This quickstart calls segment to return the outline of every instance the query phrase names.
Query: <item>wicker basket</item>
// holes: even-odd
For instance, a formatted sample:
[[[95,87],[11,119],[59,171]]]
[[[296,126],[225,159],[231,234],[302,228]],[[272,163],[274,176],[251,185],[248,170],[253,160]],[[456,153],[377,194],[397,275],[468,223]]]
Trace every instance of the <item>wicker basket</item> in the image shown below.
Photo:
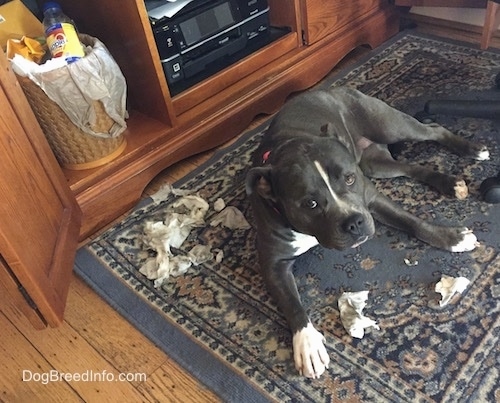
[[[18,80],[57,159],[62,166],[69,169],[82,170],[97,167],[109,162],[120,155],[126,147],[126,142],[123,134],[113,138],[102,138],[91,135],[82,131],[73,124],[62,109],[54,102],[50,100],[43,90],[29,78],[18,76]],[[101,102],[95,101],[93,105],[97,117],[95,126],[91,129],[97,132],[107,132],[113,124],[113,120],[106,113]]]

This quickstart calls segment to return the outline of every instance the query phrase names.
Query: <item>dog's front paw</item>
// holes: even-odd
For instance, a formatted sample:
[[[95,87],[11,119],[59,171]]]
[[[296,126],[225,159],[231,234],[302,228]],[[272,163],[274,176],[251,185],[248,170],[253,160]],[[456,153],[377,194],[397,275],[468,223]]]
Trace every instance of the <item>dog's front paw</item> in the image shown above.
[[[474,250],[479,244],[477,238],[471,230],[465,227],[455,227],[439,226],[423,223],[423,231],[417,233],[417,237],[423,241],[435,247],[454,252],[468,252]]]
[[[329,356],[324,345],[324,336],[318,331],[314,327],[310,322],[306,327],[295,333],[293,337],[293,349],[295,365],[300,374],[306,377],[315,379],[320,377],[328,367],[329,361],[330,361]]]
[[[459,234],[459,241],[450,247],[451,252],[465,252],[474,250],[478,245],[477,238],[471,230],[465,227]]]

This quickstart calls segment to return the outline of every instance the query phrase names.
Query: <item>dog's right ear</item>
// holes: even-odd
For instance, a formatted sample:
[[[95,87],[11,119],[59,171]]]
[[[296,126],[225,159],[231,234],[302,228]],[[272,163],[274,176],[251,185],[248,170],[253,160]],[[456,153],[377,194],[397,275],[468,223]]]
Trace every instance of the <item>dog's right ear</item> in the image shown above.
[[[275,201],[274,193],[273,192],[271,182],[271,177],[272,169],[269,165],[265,167],[259,167],[251,168],[248,172],[246,178],[246,191],[248,195],[252,194],[255,190],[262,197],[265,199],[269,199]]]

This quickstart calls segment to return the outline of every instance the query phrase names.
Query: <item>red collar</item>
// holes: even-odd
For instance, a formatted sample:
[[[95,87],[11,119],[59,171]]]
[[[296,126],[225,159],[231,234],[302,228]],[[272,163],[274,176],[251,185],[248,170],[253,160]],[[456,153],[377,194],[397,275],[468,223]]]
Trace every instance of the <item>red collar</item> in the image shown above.
[[[271,150],[267,150],[269,151],[264,152],[262,156],[262,163],[265,164],[266,164],[270,156],[271,152]]]

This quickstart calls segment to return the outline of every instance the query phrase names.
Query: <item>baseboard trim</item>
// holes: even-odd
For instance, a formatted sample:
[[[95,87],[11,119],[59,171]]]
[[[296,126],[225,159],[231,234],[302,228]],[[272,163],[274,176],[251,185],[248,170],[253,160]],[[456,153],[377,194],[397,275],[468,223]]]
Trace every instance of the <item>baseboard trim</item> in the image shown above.
[[[439,35],[439,32],[446,32],[448,37],[449,36],[453,37],[453,33],[454,31],[458,39],[462,39],[466,41],[479,44],[481,40],[482,32],[482,27],[477,26],[460,22],[416,14],[408,13],[402,13],[402,22],[403,26],[416,26],[417,29],[425,30],[426,32]],[[491,39],[490,46],[496,48],[500,48],[500,30],[497,29],[493,34]]]

